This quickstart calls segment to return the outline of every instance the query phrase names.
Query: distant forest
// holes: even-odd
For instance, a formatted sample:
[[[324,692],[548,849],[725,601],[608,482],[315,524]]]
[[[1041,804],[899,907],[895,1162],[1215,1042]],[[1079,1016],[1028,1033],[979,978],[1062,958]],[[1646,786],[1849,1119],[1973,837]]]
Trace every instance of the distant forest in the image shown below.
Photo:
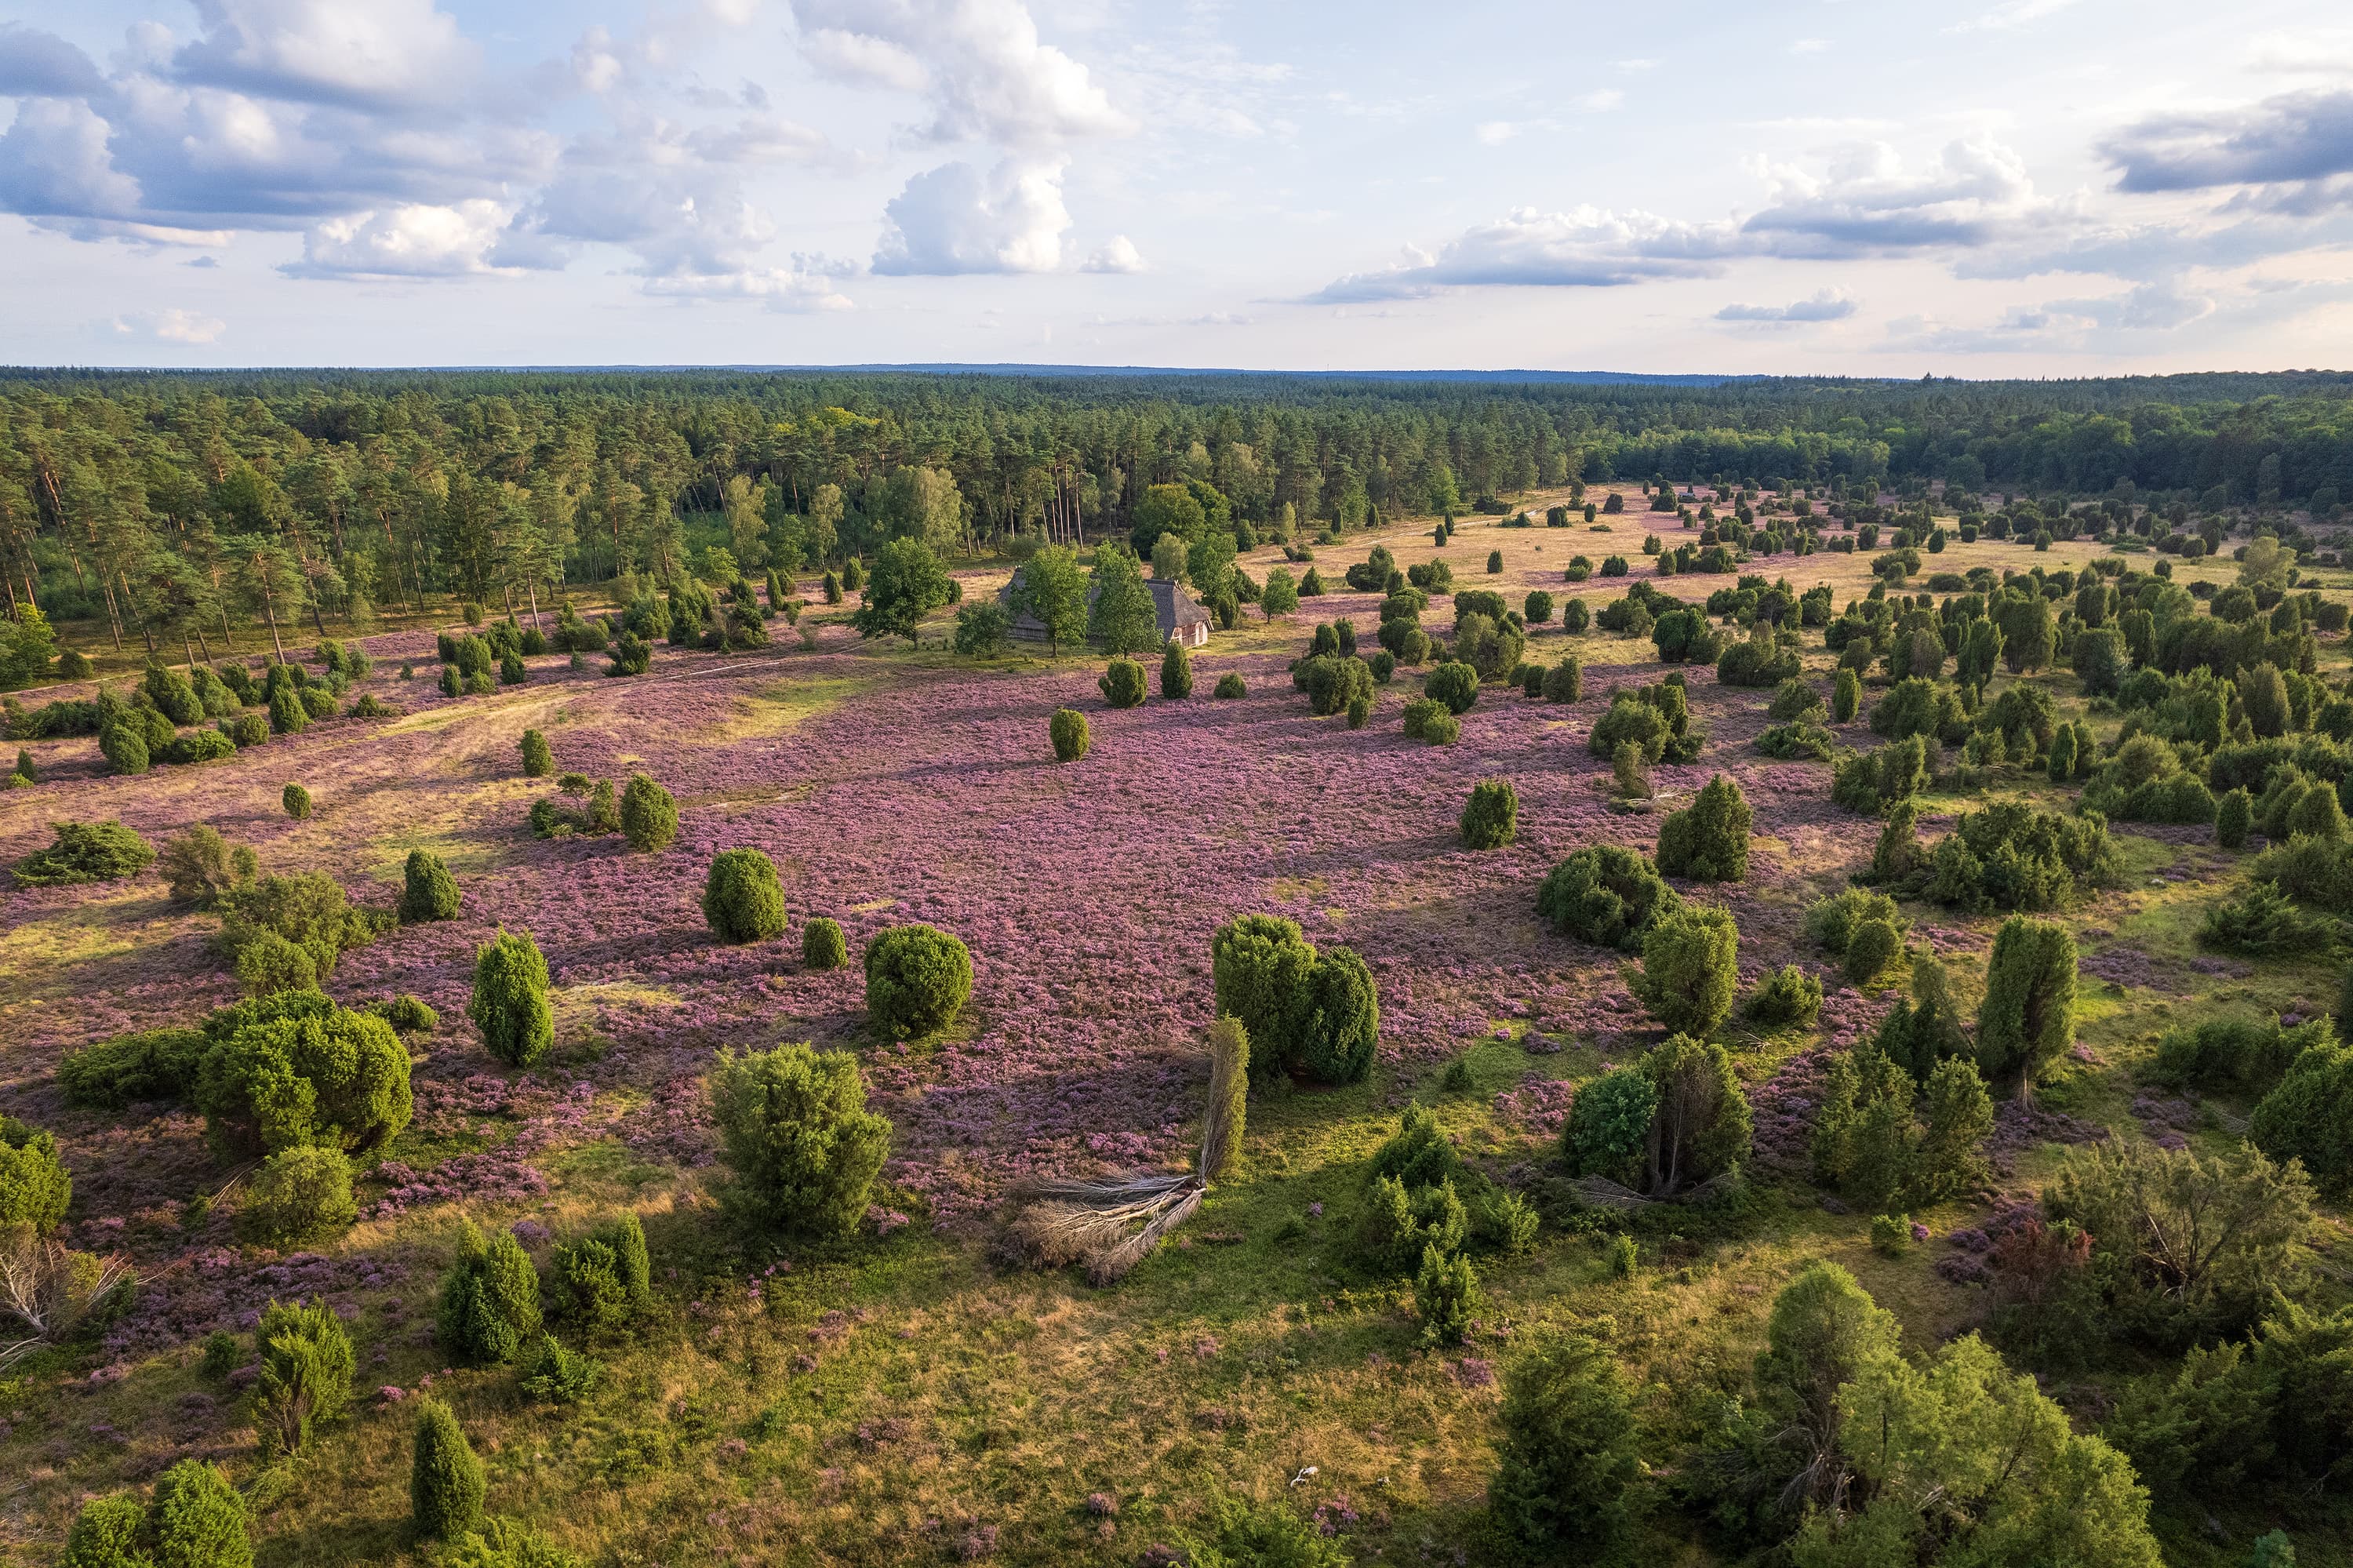
[[[1703,385],[1331,378],[1239,374],[1036,375],[648,371],[162,373],[0,372],[0,563],[12,615],[35,603],[50,622],[91,621],[118,645],[177,648],[188,629],[345,618],[454,598],[527,612],[575,585],[699,569],[698,546],[725,547],[737,569],[798,570],[916,534],[944,552],[1124,536],[1129,512],[1154,483],[1214,486],[1236,519],[1277,535],[1470,507],[1546,485],[1639,479],[1976,492],[2065,497],[2128,494],[2179,509],[2298,509],[2331,520],[2353,485],[2353,376],[2315,372],[2042,382],[1755,379]]]

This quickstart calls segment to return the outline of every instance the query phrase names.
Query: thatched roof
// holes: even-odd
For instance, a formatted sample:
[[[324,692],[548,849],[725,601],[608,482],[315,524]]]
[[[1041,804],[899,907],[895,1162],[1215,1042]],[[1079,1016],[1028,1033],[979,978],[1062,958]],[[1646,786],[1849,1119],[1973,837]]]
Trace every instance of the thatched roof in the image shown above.
[[[1166,579],[1147,578],[1145,584],[1154,598],[1159,637],[1165,641],[1183,630],[1198,625],[1214,624],[1212,616],[1178,584]],[[1026,612],[1014,614],[1010,632],[1018,639],[1043,640],[1046,634],[1043,624]],[[1022,568],[1017,568],[1012,578],[997,597],[1010,610],[1015,588],[1022,579]],[[1099,587],[1091,583],[1086,599],[1091,612]]]

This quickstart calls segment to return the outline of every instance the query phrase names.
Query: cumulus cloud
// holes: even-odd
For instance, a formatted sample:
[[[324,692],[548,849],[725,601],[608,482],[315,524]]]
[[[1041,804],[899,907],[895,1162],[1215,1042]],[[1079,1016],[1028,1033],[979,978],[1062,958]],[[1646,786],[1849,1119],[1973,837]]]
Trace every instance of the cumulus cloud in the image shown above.
[[[297,101],[367,107],[446,101],[470,85],[480,67],[480,50],[459,32],[456,20],[429,0],[370,0],[360,5],[343,0],[195,0],[204,35],[179,51],[172,62],[179,79]]]
[[[732,271],[709,273],[681,270],[648,278],[644,286],[649,295],[682,300],[754,300],[774,311],[791,313],[852,309],[853,302],[838,286],[839,280],[855,272],[855,264],[818,256],[794,253],[789,268],[749,267]]]
[[[1137,249],[1126,235],[1116,235],[1087,258],[1082,267],[1082,270],[1096,273],[1132,274],[1145,270],[1145,262]]]
[[[2052,301],[2035,306],[2013,306],[1996,321],[1981,324],[1957,324],[1923,317],[1905,317],[1890,323],[1888,346],[1905,350],[1978,355],[2062,349],[2079,350],[2096,344],[2116,349],[2137,334],[2176,332],[2215,314],[2219,306],[2212,298],[2167,283],[2146,283],[2112,297]]]
[[[796,0],[804,53],[818,69],[838,77],[876,82],[925,98],[934,117],[921,134],[935,142],[983,140],[1018,149],[1041,149],[1084,138],[1128,134],[1135,122],[1114,107],[1085,65],[1039,38],[1034,19],[1021,0]]]
[[[2052,205],[2038,196],[2020,154],[1988,137],[1975,135],[1952,142],[1921,168],[1909,168],[1894,148],[1881,142],[1848,148],[1820,175],[1799,167],[1760,161],[1753,166],[1768,186],[1767,205],[1742,225],[1745,234],[1761,238],[1777,254],[1829,258],[1892,253],[1941,246],[1974,247],[2016,235],[2055,215]]]
[[[312,226],[304,233],[304,256],[280,270],[291,277],[441,278],[494,271],[490,257],[509,220],[508,211],[491,200],[478,199],[447,206],[414,204],[333,217]]]
[[[174,308],[158,311],[132,313],[115,317],[111,325],[115,335],[191,345],[214,344],[227,331],[227,323],[219,318],[184,309]]]
[[[1806,300],[1778,306],[1741,303],[1728,304],[1715,313],[1715,320],[1734,323],[1826,323],[1846,319],[1856,313],[1860,304],[1843,290],[1825,290]]]
[[[1062,200],[1060,184],[1065,159],[1011,159],[1001,161],[985,177],[970,164],[954,162],[915,175],[887,206],[885,226],[871,270],[884,276],[1050,271],[1060,264],[1061,236],[1072,224]]]
[[[53,34],[16,23],[0,24],[0,95],[18,97],[76,97],[100,90],[104,82],[95,65],[79,48]]]
[[[2302,185],[2353,172],[2353,89],[2288,93],[2233,111],[2154,116],[2135,124],[2102,143],[2101,151],[2118,174],[2117,188],[2133,193],[2189,191],[2234,185]]]

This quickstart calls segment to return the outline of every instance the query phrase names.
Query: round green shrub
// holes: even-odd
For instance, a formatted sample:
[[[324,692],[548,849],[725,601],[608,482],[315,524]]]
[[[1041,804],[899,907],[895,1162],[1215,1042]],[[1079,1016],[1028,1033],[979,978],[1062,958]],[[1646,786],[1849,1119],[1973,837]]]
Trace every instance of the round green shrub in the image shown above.
[[[828,970],[839,968],[847,961],[847,948],[844,934],[839,923],[828,917],[818,916],[805,922],[802,948],[804,966],[815,970]]]
[[[269,724],[273,732],[282,734],[301,734],[311,723],[311,715],[297,688],[286,683],[273,683],[269,694],[268,706]]]
[[[545,959],[529,932],[501,932],[480,948],[468,1015],[480,1028],[486,1046],[494,1057],[512,1067],[528,1067],[542,1058],[552,1046],[554,1034],[553,1011],[548,997],[550,980]]]
[[[454,877],[439,856],[420,848],[408,853],[404,870],[404,888],[397,916],[405,924],[452,919],[459,913],[463,897]]]
[[[640,853],[657,853],[668,847],[676,839],[679,820],[676,801],[668,789],[643,773],[632,774],[619,803],[618,825],[631,847]]]
[[[1118,656],[1110,661],[1103,676],[1099,678],[1098,687],[1107,705],[1115,709],[1129,708],[1143,705],[1146,694],[1145,678],[1142,665],[1137,661]]]
[[[707,924],[722,941],[737,944],[771,940],[783,935],[787,924],[784,891],[773,861],[757,848],[737,848],[716,854],[708,871],[702,906]]]
[[[1682,906],[1681,897],[1659,874],[1654,863],[1638,851],[1614,845],[1596,845],[1576,852],[1554,868],[1539,889],[1536,910],[1560,934],[1628,952],[1638,951],[1651,921]]]
[[[849,1234],[863,1217],[871,1184],[888,1155],[891,1129],[888,1120],[866,1109],[866,1089],[854,1058],[848,1052],[817,1052],[802,1043],[763,1051],[722,1053],[712,1076],[712,1107],[726,1160],[736,1176],[740,1196],[760,1219],[786,1232],[821,1237]]]
[[[1091,734],[1087,719],[1082,712],[1069,708],[1056,709],[1050,720],[1050,738],[1057,761],[1067,763],[1083,759],[1091,747]]]
[[[1841,973],[1848,983],[1859,988],[1871,984],[1889,968],[1902,949],[1902,940],[1894,925],[1885,918],[1874,916],[1862,919],[1853,926],[1842,957]]]
[[[555,769],[552,748],[543,732],[535,728],[525,730],[521,740],[521,756],[524,776],[531,778],[550,777]]]
[[[1397,655],[1384,647],[1373,652],[1367,661],[1367,667],[1376,683],[1381,685],[1388,684],[1394,677],[1398,663]],[[1239,684],[1240,676],[1229,676]]]
[[[500,1364],[514,1361],[541,1330],[541,1285],[538,1274],[515,1236],[504,1230],[487,1237],[469,1221],[461,1233],[459,1254],[443,1278],[437,1309],[436,1343],[448,1354],[470,1365]]]
[[[100,732],[99,747],[111,773],[123,776],[142,775],[149,770],[153,760],[148,744],[142,731],[130,722],[107,725]]]
[[[1473,850],[1490,850],[1505,846],[1515,838],[1518,804],[1515,789],[1509,779],[1498,778],[1482,780],[1473,788],[1460,818],[1459,825],[1464,845]]]
[[[150,1508],[146,1538],[153,1542],[154,1568],[251,1568],[253,1558],[246,1504],[217,1465],[190,1458],[174,1465],[161,1478]]]
[[[1790,963],[1767,978],[1750,996],[1746,1004],[1747,1015],[1759,1026],[1769,1029],[1810,1022],[1819,1015],[1822,999],[1821,981]]]
[[[1246,697],[1248,694],[1247,684],[1242,675],[1238,673],[1229,672],[1220,676],[1213,691],[1213,696],[1219,699],[1231,700]]]
[[[409,1053],[384,1019],[340,1009],[314,991],[295,990],[252,1000],[218,1012],[203,1028],[208,1043],[197,1065],[192,1098],[216,1144],[229,1153],[250,1155],[312,1146],[353,1153],[380,1147],[407,1125],[413,1113]]]
[[[300,1146],[280,1150],[265,1160],[246,1188],[237,1216],[239,1236],[252,1244],[280,1249],[315,1245],[343,1234],[356,1222],[357,1211],[352,1190],[350,1161],[339,1150]]]
[[[1718,882],[1746,880],[1754,813],[1734,780],[1718,773],[1687,808],[1669,814],[1662,823],[1656,856],[1657,866],[1663,874]]]
[[[1721,907],[1687,905],[1653,923],[1644,938],[1641,968],[1629,975],[1630,988],[1649,1012],[1671,1032],[1703,1038],[1728,1017],[1737,988],[1737,928],[1730,913]]]
[[[93,1499],[83,1507],[69,1531],[59,1568],[152,1568],[153,1560],[142,1546],[146,1512],[134,1497],[118,1495]]]
[[[383,1019],[398,1033],[431,1033],[438,1027],[438,1016],[435,1010],[413,995],[402,995],[370,1004],[367,1011]]]
[[[271,732],[267,719],[260,714],[244,713],[221,721],[220,729],[241,749],[266,745]]]
[[[62,1221],[69,1204],[72,1186],[70,1173],[59,1160],[55,1136],[0,1115],[0,1234],[20,1226],[42,1235],[55,1229]]]
[[[1542,694],[1546,701],[1571,705],[1582,699],[1582,662],[1574,655],[1568,655],[1548,669],[1545,674]]]
[[[1261,1081],[1294,1070],[1326,1083],[1359,1082],[1370,1067],[1377,1040],[1378,1001],[1369,969],[1358,955],[1343,947],[1324,954],[1306,942],[1295,922],[1275,916],[1245,915],[1220,927],[1212,940],[1212,968],[1217,1012],[1240,1021],[1250,1042],[1250,1072]]]
[[[296,821],[308,820],[312,814],[312,800],[307,789],[301,784],[289,782],[281,791],[281,802],[286,815]]]
[[[481,1521],[486,1485],[485,1468],[471,1449],[453,1412],[441,1401],[428,1398],[420,1403],[415,1427],[411,1488],[413,1526],[420,1540],[452,1541],[477,1528]]]
[[[1477,701],[1479,683],[1478,672],[1469,663],[1451,662],[1438,665],[1424,680],[1424,696],[1444,705],[1451,714],[1458,715],[1469,710]]]
[[[465,694],[464,677],[455,664],[444,664],[438,678],[438,689],[445,697],[456,699]]]
[[[1571,1171],[1579,1175],[1596,1175],[1630,1186],[1637,1180],[1657,1105],[1657,1086],[1640,1066],[1620,1066],[1606,1073],[1578,1091],[1563,1130],[1563,1154]]]
[[[1193,676],[1189,656],[1182,644],[1173,639],[1166,646],[1159,676],[1161,694],[1164,698],[1176,699],[1188,698],[1193,688]]]
[[[19,887],[48,886],[116,880],[133,875],[153,863],[157,853],[140,834],[115,820],[92,822],[52,822],[53,843],[28,854],[16,863],[12,874]]]
[[[969,951],[960,939],[928,925],[915,924],[886,928],[869,940],[863,958],[870,1025],[878,1035],[899,1040],[916,1040],[934,1033],[955,1020],[969,997],[974,974]]]

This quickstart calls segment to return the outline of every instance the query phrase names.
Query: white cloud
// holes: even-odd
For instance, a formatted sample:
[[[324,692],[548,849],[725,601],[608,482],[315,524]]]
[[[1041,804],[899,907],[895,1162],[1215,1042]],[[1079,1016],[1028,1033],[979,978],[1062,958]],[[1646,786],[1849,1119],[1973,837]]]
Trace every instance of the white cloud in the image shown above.
[[[490,258],[509,221],[508,211],[490,200],[479,199],[446,206],[415,204],[334,217],[312,226],[304,235],[304,257],[280,269],[289,276],[307,278],[351,277],[430,278],[480,274],[497,270]]]
[[[1653,279],[1714,275],[1732,260],[1746,257],[1833,260],[1976,248],[2034,234],[2058,217],[2055,207],[2037,196],[2017,154],[1987,139],[1973,137],[1954,143],[1920,170],[1908,169],[1894,149],[1879,143],[1849,150],[1821,173],[1759,161],[1753,167],[1767,186],[1767,206],[1742,221],[1686,222],[1641,211],[1620,213],[1584,206],[1564,213],[1521,207],[1498,221],[1473,227],[1433,253],[1413,250],[1407,261],[1378,271],[1345,276],[1309,298],[1316,303],[1423,297],[1445,289],[1496,285],[1616,286]]]
[[[177,75],[185,81],[255,91],[289,101],[365,106],[404,105],[449,100],[471,84],[480,65],[479,48],[460,33],[455,19],[427,0],[195,0],[204,36],[179,51],[173,63]]]
[[[934,118],[922,132],[934,142],[985,140],[1017,148],[1039,149],[1089,137],[1125,135],[1136,129],[1134,121],[1115,108],[1082,63],[1039,39],[1034,18],[1021,0],[797,0],[795,9],[810,62],[829,74],[878,82],[926,98]]]
[[[1740,303],[1727,305],[1716,312],[1714,320],[1733,323],[1810,323],[1832,322],[1846,319],[1856,313],[1860,304],[1843,290],[1825,290],[1808,299],[1779,306]]]
[[[1096,273],[1128,274],[1140,273],[1146,270],[1145,260],[1136,248],[1126,235],[1116,235],[1091,255],[1082,266],[1082,270]]]
[[[2257,36],[2248,46],[2246,63],[2248,69],[2270,73],[2326,75],[2353,74],[2353,28],[2315,28],[2297,32],[2273,31]]]
[[[580,87],[592,93],[606,93],[620,83],[625,69],[608,31],[601,26],[594,26],[574,45],[570,63],[571,73]]]
[[[915,175],[886,207],[886,226],[872,261],[872,270],[884,276],[1050,271],[1060,263],[1060,236],[1072,225],[1060,190],[1065,159],[1006,159],[985,177],[970,164],[956,161]]]
[[[1519,126],[1508,122],[1493,121],[1479,123],[1473,131],[1474,138],[1483,145],[1493,146],[1500,145],[1510,140],[1518,133]]]
[[[1807,55],[1824,52],[1831,47],[1831,40],[1816,37],[1795,40],[1788,46],[1788,52],[1794,55]]]
[[[1737,243],[1731,225],[1686,225],[1638,210],[1622,214],[1584,206],[1565,213],[1521,207],[1497,221],[1474,227],[1434,254],[1410,249],[1408,261],[1382,270],[1343,277],[1311,297],[1314,302],[1345,303],[1425,297],[1444,289],[1487,285],[1617,286],[1653,278],[1712,274]]]
[[[1991,10],[1948,26],[1944,30],[1950,34],[1981,31],[2009,31],[2025,27],[2072,6],[2078,0],[2010,0]]]
[[[174,308],[158,311],[132,313],[113,318],[111,328],[116,335],[191,345],[211,344],[227,331],[227,323],[218,318],[183,309]]]
[[[1603,89],[1587,93],[1576,100],[1577,107],[1588,112],[1601,112],[1616,109],[1623,103],[1625,96],[1622,90],[1613,89]]]
[[[20,103],[9,130],[0,136],[0,203],[8,210],[37,218],[121,219],[138,212],[141,195],[137,183],[115,169],[108,154],[109,127],[85,102],[35,98]]]
[[[1623,74],[1641,74],[1655,69],[1660,62],[1655,58],[1623,58],[1616,62],[1615,69]]]
[[[655,297],[686,300],[753,300],[765,303],[770,310],[784,313],[849,310],[854,302],[839,290],[838,281],[855,271],[854,264],[796,253],[789,268],[751,268],[723,273],[681,272],[649,278],[644,284],[645,292]]]
[[[1778,254],[1824,257],[1896,252],[1943,246],[1975,247],[2021,233],[2055,214],[2052,204],[2038,196],[2020,154],[1980,133],[1952,142],[1921,169],[1908,169],[1894,147],[1878,142],[1850,148],[1822,174],[1760,159],[1751,165],[1767,185],[1767,205],[1743,223],[1744,232],[1767,240]]]

